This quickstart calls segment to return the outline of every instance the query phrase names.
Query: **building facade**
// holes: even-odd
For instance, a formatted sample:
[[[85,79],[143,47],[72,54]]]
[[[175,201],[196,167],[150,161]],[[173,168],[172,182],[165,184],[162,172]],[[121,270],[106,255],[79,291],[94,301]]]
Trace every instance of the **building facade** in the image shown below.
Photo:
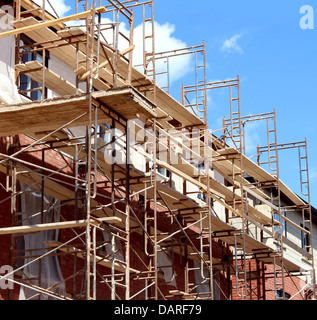
[[[246,117],[241,116],[239,79],[208,83],[182,87],[182,102],[178,102],[165,90],[157,85],[154,21],[154,1],[106,1],[99,7],[88,1],[83,9],[77,0],[76,12],[72,16],[57,18],[51,13],[53,9],[29,0],[0,2],[9,9],[5,13],[15,28],[0,33],[1,118],[0,169],[0,233],[1,299],[15,300],[20,299],[127,299],[157,300],[164,299],[263,300],[288,299],[303,300],[315,298],[315,281],[316,211],[310,204],[307,141],[282,145],[276,144],[276,112]],[[217,137],[208,130],[206,93],[208,89],[227,88],[230,94],[231,118],[225,121],[223,134]],[[242,123],[265,119],[268,124],[268,132],[275,134],[267,147],[259,148],[257,164],[246,157]],[[300,175],[303,194],[298,196],[280,180],[278,154],[284,148],[298,148],[300,152]],[[144,61],[142,71],[133,66],[132,54],[137,43],[133,43],[134,16],[139,12],[145,26],[150,24],[153,28],[144,27],[143,42]],[[192,54],[201,56],[206,64],[205,49],[204,45],[179,50],[178,54]],[[130,35],[121,34],[119,26],[123,20],[130,28]],[[103,18],[111,19],[111,23],[102,23]],[[194,92],[196,99],[190,97]]]

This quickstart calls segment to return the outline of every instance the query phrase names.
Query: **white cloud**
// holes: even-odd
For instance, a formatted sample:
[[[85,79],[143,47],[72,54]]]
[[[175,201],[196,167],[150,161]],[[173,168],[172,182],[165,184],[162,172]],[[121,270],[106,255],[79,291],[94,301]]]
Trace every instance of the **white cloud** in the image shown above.
[[[221,48],[221,51],[229,53],[234,53],[236,52],[241,54],[243,53],[243,49],[241,47],[238,43],[238,40],[241,38],[242,34],[237,34],[232,37],[231,38],[224,41]]]
[[[247,128],[246,127],[245,136],[245,149],[246,153],[248,156],[252,156],[256,154],[257,152],[257,146],[258,146],[260,142],[260,138],[258,133],[257,131],[257,127],[255,126]],[[251,124],[250,124],[251,126],[253,125]]]
[[[175,31],[175,26],[168,23],[162,24],[155,22],[155,53],[164,52],[173,50],[178,49],[182,49],[187,47],[186,43],[174,37],[173,34]],[[191,55],[182,55],[174,58],[170,58],[169,65],[169,79],[171,83],[181,78],[189,72],[191,64]],[[143,63],[143,37],[142,24],[136,27],[134,34],[134,42],[136,46],[134,53],[134,64],[137,65]],[[164,72],[168,69],[165,60],[165,59],[156,60],[156,73]],[[163,75],[157,79],[158,83],[165,81],[167,75]],[[151,41],[146,42],[146,51],[150,51]],[[148,31],[151,27],[150,22],[146,26],[146,34],[150,34],[150,31]]]
[[[266,121],[261,120],[263,121],[256,121],[246,122],[245,125],[245,146],[246,154],[248,157],[255,156],[257,153],[257,148],[260,144],[260,146],[264,146],[268,145],[267,136],[267,128]]]
[[[187,47],[186,43],[172,35],[175,33],[175,26],[169,23],[161,24],[155,21],[155,53],[170,51],[178,49],[182,49]],[[170,58],[169,65],[169,80],[170,84],[186,75],[189,71],[194,71],[193,59],[193,55],[189,54],[179,56]],[[135,47],[133,51],[133,66],[143,65],[143,24],[141,23],[134,28],[133,41]],[[108,23],[109,28],[102,31],[103,36],[109,44],[113,44],[113,29],[111,28],[112,20],[104,16],[101,21],[103,30]],[[58,0],[54,2],[55,9],[60,15],[65,13],[71,8],[65,5],[65,0]],[[165,59],[156,60],[156,74],[167,72],[167,64]],[[120,21],[120,32],[129,38],[130,31],[128,23],[124,21]],[[121,36],[119,39],[119,51],[123,51],[129,47],[129,42]],[[156,77],[157,82],[159,86],[167,86],[167,74],[163,74]],[[152,25],[150,22],[145,23],[145,34],[150,36]],[[152,51],[151,39],[147,39],[145,43],[147,53]],[[81,23],[79,22],[71,21],[65,25],[75,25]],[[144,68],[137,68],[142,72]],[[43,0],[35,0],[40,2]]]
[[[308,169],[310,170],[309,175],[310,173],[310,180],[317,180],[317,168],[313,166],[312,166]]]
[[[55,15],[54,10],[56,11],[57,14],[61,17],[65,15],[71,8],[71,7],[65,4],[65,0],[58,0],[50,1],[50,2],[54,8],[55,9],[53,10],[52,8],[48,2],[49,1],[45,0],[45,10],[55,16]],[[43,0],[33,0],[35,3],[41,6],[43,5]]]
[[[178,49],[182,49],[187,47],[186,43],[174,37],[173,34],[175,31],[175,26],[168,23],[162,24],[155,22],[155,52],[164,52]],[[192,62],[192,55],[184,55],[176,57],[170,59],[169,68],[169,78],[170,84],[186,75],[193,67]],[[141,24],[135,27],[133,37],[135,48],[133,52],[133,65],[136,66],[143,65],[143,25]],[[165,59],[156,60],[156,74],[167,71],[167,67]],[[119,43],[119,50],[122,51],[128,48],[129,45],[127,40],[120,36]],[[125,36],[129,37],[129,30],[127,24],[121,21],[120,26],[120,30]],[[109,43],[112,43],[113,35],[113,30],[107,30],[102,33]],[[165,86],[167,81],[167,75],[164,74],[157,77],[157,81],[160,86]],[[152,51],[152,39],[147,39],[145,45],[147,53]],[[151,23],[147,22],[145,27],[146,35],[151,35]],[[101,23],[111,23],[111,20],[107,18],[103,18]],[[143,68],[139,67],[139,71],[143,71]]]
[[[155,52],[163,52],[178,49],[182,49],[187,47],[186,43],[173,36],[175,30],[175,26],[169,23],[161,24],[155,21]],[[193,70],[192,55],[184,55],[170,59],[169,68],[169,78],[170,84],[186,75],[191,70]],[[134,30],[134,40],[135,48],[133,52],[133,65],[143,65],[143,24],[138,24]],[[71,10],[70,6],[66,4],[67,0],[51,0],[50,2],[59,16],[64,16],[67,12]],[[167,70],[167,65],[164,59],[156,60],[156,73],[161,73]],[[124,35],[129,36],[129,29],[127,23],[120,21],[120,30]],[[111,29],[103,32],[104,37],[111,43],[113,42],[113,33]],[[128,42],[121,37],[119,41],[119,50],[121,51],[128,48]],[[160,86],[165,86],[167,81],[167,77],[166,74],[157,77],[157,81]],[[47,11],[54,15],[54,12],[48,2],[45,0],[45,7]],[[151,23],[149,22],[145,25],[146,35],[150,34],[151,28]],[[102,18],[102,23],[104,24],[112,22],[109,18]],[[146,48],[149,53],[150,51],[150,41],[149,38],[146,42]],[[67,25],[79,25],[80,22],[72,21],[65,24]],[[44,0],[34,0],[38,5],[42,6]]]
[[[245,125],[244,137],[245,147],[245,152],[247,157],[252,158],[257,154],[257,149],[258,145],[267,145],[267,142],[262,138],[264,138],[262,132],[264,132],[265,128],[265,124],[261,121],[255,121],[251,122],[246,122]],[[231,139],[228,139],[227,142],[229,146],[234,147],[238,147],[240,146],[235,146]],[[219,122],[223,119],[219,118]],[[232,130],[231,126],[228,128]]]

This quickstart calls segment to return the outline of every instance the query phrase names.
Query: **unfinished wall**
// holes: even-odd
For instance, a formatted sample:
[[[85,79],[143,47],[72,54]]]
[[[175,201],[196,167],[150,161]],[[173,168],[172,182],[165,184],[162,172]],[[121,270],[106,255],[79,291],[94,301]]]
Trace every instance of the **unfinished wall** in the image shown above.
[[[1,46],[0,55],[0,74],[13,79],[15,78],[15,73],[14,69],[15,63],[15,39],[12,35],[11,37],[0,38],[0,48]]]
[[[307,270],[311,270],[311,264],[302,257],[300,253],[294,249],[286,245],[285,256],[286,258],[295,263],[300,262],[301,267],[303,271]],[[302,231],[286,221],[286,237],[299,247],[302,248],[302,238],[303,234]],[[302,213],[299,211],[292,211],[286,213],[286,217],[293,221],[300,226],[302,222]],[[317,229],[315,224],[313,224],[313,241],[312,245],[314,249],[313,251],[315,264],[316,264],[316,248],[317,242],[316,235]]]
[[[50,54],[49,60],[48,63],[48,68],[52,71],[59,75],[60,77],[74,85],[76,88],[76,73],[75,73],[73,68],[69,65],[57,57],[53,54]],[[86,88],[86,86],[85,82],[81,82],[78,84],[78,88],[85,92]],[[50,90],[48,90],[48,98],[52,98],[58,95]]]
[[[0,38],[0,74],[13,79],[15,78],[15,73],[14,69],[15,63],[15,36],[8,36],[10,37]],[[4,5],[1,9],[0,17],[2,22],[2,24],[5,29],[0,28],[0,32],[4,32],[10,30],[8,29],[13,27],[9,25],[14,18],[13,17],[14,14],[12,6]],[[5,10],[5,14],[3,13]]]

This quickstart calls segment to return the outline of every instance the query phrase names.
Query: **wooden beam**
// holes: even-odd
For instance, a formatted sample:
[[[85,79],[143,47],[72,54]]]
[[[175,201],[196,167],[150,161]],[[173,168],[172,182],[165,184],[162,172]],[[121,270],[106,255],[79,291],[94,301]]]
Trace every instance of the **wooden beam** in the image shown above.
[[[74,198],[74,192],[66,188],[47,177],[45,179],[45,185],[44,190],[45,194],[49,195],[61,201],[67,201]],[[19,181],[29,185],[32,185],[34,188],[39,190],[41,187],[41,180],[40,182],[41,177],[37,174],[31,171],[24,173],[20,173],[18,170],[19,174],[16,176]],[[2,164],[0,166],[0,172],[7,174],[7,169],[6,165]],[[12,172],[9,172],[10,177],[12,174]],[[25,167],[25,170],[29,170],[29,169]]]
[[[184,125],[196,125],[200,127],[205,127],[204,122],[188,110],[176,100],[170,96],[163,90],[157,87],[157,97],[156,101],[157,109],[158,122],[165,128],[172,128],[172,125],[167,122],[174,118],[178,120]],[[50,48],[50,52],[71,66],[76,70],[76,48],[73,46],[66,46],[58,47]],[[59,39],[62,40],[56,33],[48,28],[44,28],[44,30],[32,30],[32,29],[25,34],[38,43],[50,40],[54,41]],[[104,90],[109,88],[107,83],[111,85],[113,82],[113,73],[108,64],[108,66],[100,70],[99,79],[93,79],[93,85],[99,90]],[[132,82],[135,87],[145,87],[153,85],[150,79],[136,69],[133,68],[132,73]],[[14,26],[20,26],[20,28],[32,27],[34,25],[42,25],[42,23],[38,22],[35,18],[32,17],[14,22]],[[127,79],[128,62],[123,59],[118,59],[118,74]],[[84,42],[79,42],[79,60],[86,61],[86,46]],[[126,82],[121,79],[121,77],[118,77],[118,86],[126,86]],[[79,76],[81,76],[88,71],[83,68],[77,72]],[[106,57],[101,50],[100,54],[101,56],[101,63],[106,60]],[[113,51],[105,47],[105,50],[108,52],[109,56],[113,56]],[[153,103],[155,98],[151,95],[146,96]],[[94,48],[96,51],[97,45],[97,41],[95,38]],[[65,39],[65,44],[67,43]]]
[[[53,230],[71,228],[79,227],[83,227],[87,226],[87,220],[85,219],[83,220],[79,220],[59,222],[48,223],[23,226],[8,227],[4,228],[0,228],[0,235],[23,233],[36,232],[48,230]],[[105,217],[103,218],[96,219],[91,222],[91,223],[95,225],[98,224],[96,225],[103,223],[103,222],[108,223],[114,223],[121,222],[121,219],[117,217]]]
[[[81,19],[93,14],[93,10],[88,10],[83,12],[56,19],[47,21],[34,25],[20,28],[0,33],[0,38],[6,37],[8,36],[17,35],[23,33],[49,27],[52,27],[61,23],[67,22],[69,21]],[[105,10],[105,7],[99,7],[94,10],[97,12],[101,12]]]
[[[43,70],[45,74],[44,77],[45,83],[45,87],[51,90],[57,94],[61,96],[70,95],[74,95],[78,92],[79,95],[84,93],[81,89],[76,90],[76,86],[64,79],[56,73],[44,66],[38,61],[34,60],[35,61],[31,61],[24,63],[15,65],[16,70],[27,75],[37,82],[43,85]]]
[[[43,15],[42,10],[37,10],[41,8],[40,7],[39,5],[30,0],[21,0],[21,6],[28,11],[28,10],[32,10],[32,15],[33,15],[42,19]],[[56,17],[48,12],[46,10],[45,13],[45,20],[51,20],[56,19]],[[65,28],[63,27],[65,26],[61,23],[55,26],[59,29]]]
[[[131,46],[121,52],[118,53],[123,56],[130,52],[134,50],[135,46],[136,45],[131,45]],[[86,72],[79,78],[82,80],[82,81],[86,79],[89,75],[91,71],[90,70]],[[108,65],[109,61],[107,60],[100,64],[98,68],[100,69],[106,67]],[[97,67],[94,67],[92,70],[92,72],[95,72],[97,69]]]
[[[158,165],[165,168],[166,169],[179,176],[184,178],[187,181],[195,185],[206,192],[208,192],[208,190],[207,185],[204,184],[200,182],[186,174],[182,171],[167,163],[163,161],[159,160],[157,160]],[[210,190],[209,191],[215,194],[220,197],[224,198],[224,195],[210,188]],[[218,200],[222,203],[224,203],[221,201],[215,197]]]
[[[300,230],[300,231],[309,235],[311,234],[311,232],[302,227],[296,223],[285,216],[281,215],[280,217],[286,222],[292,225]]]

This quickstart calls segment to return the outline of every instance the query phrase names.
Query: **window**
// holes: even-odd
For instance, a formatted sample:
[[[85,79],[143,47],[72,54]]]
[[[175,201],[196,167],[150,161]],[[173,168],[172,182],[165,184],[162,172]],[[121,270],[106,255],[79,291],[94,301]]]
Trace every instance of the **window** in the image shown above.
[[[159,167],[157,171],[162,175],[165,177],[169,178],[170,176],[170,171],[165,168]]]
[[[105,141],[105,143],[110,143],[111,141],[111,125],[107,123],[102,123],[104,124],[98,125],[97,130],[97,136]]]
[[[305,249],[308,253],[310,250],[310,239],[308,233],[306,233],[302,231],[301,232],[301,245],[302,249]],[[309,228],[307,227],[305,227],[306,230],[309,231]],[[303,223],[302,225],[301,223],[301,227],[304,228]]]
[[[35,81],[30,77],[25,74],[20,74],[20,93],[33,100],[42,100],[42,88],[41,84]],[[32,47],[32,43],[27,37],[23,37],[21,46],[24,46],[22,53],[22,62],[25,63],[29,61],[37,61],[43,64],[43,56],[42,51],[30,52],[33,48]],[[45,61],[45,66],[48,67],[48,56],[46,56]],[[45,89],[45,96],[47,95],[46,93],[47,89]]]
[[[273,216],[274,220],[278,221],[279,223],[280,221],[281,227],[279,226],[274,227],[274,231],[280,233],[282,228],[282,235],[286,237],[286,222],[283,218],[282,219],[278,213],[274,213]],[[284,212],[282,212],[281,215],[286,217],[286,213]],[[281,222],[280,220],[281,218]]]
[[[145,197],[143,195],[139,194],[139,198],[138,205],[142,207],[144,207],[145,203]]]
[[[203,171],[205,175],[205,164],[204,162],[200,162],[198,165],[198,169],[201,173]],[[209,168],[209,170],[214,171],[214,169],[210,163]]]
[[[198,193],[197,198],[205,202],[206,202],[206,194],[202,193]]]
[[[276,295],[277,299],[279,300],[283,299],[283,292],[284,292],[285,299],[288,300],[290,299],[291,295],[288,293],[286,291],[285,293],[283,289],[279,289],[281,290],[277,290]]]

